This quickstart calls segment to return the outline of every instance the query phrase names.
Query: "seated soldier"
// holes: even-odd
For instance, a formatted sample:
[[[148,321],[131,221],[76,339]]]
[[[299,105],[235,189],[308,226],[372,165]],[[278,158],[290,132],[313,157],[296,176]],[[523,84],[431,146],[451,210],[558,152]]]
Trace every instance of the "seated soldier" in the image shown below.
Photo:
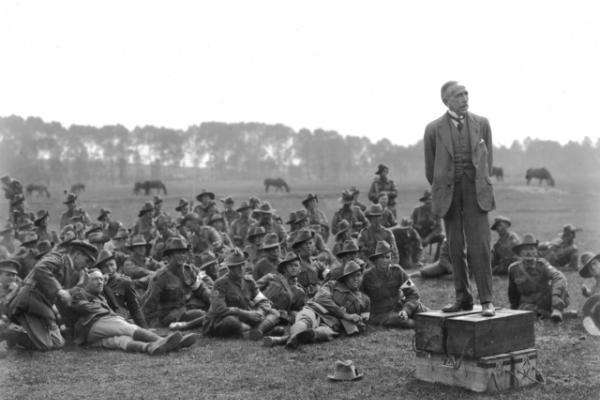
[[[431,279],[436,278],[453,273],[453,267],[449,257],[449,252],[448,243],[445,239],[440,246],[441,250],[438,260],[430,264],[424,265],[419,271],[413,272],[408,276],[411,278],[420,277],[424,279]]]
[[[18,273],[21,268],[19,262],[13,259],[0,260],[0,342],[5,339],[5,332],[9,329],[15,330],[19,328],[15,324],[11,324],[7,315],[8,309],[8,304],[16,294],[22,284],[22,280],[18,277]]]
[[[490,229],[498,233],[498,240],[494,243],[491,254],[492,262],[492,273],[496,275],[506,275],[508,271],[508,266],[519,259],[513,252],[512,248],[520,242],[520,239],[516,233],[512,232],[508,229],[511,225],[510,219],[499,215],[494,221]]]
[[[38,237],[34,232],[30,231],[25,233],[22,238],[21,245],[13,256],[19,263],[21,267],[19,274],[20,278],[24,279],[27,275],[33,268],[37,261],[37,249]]]
[[[586,252],[581,255],[581,267],[579,271],[579,275],[584,278],[592,278],[595,280],[595,284],[591,289],[584,285],[582,285],[582,293],[584,297],[590,297],[600,293],[600,254],[595,255],[590,252]]]
[[[389,200],[387,192],[381,192],[378,196],[378,204],[382,205],[383,211],[381,225],[387,228],[390,228],[396,225],[397,223],[393,210],[389,206]]]
[[[335,241],[331,251],[332,254],[337,257],[338,256],[338,252],[342,249],[344,244],[347,240],[351,238],[350,231],[350,223],[346,220],[341,220],[338,224],[337,229],[337,233],[333,235]]]
[[[287,242],[291,245],[294,241],[297,233],[304,228],[314,231],[312,255],[322,262],[329,263],[333,260],[333,256],[326,246],[326,241],[323,237],[322,233],[322,226],[318,224],[309,225],[309,218],[307,212],[304,210],[299,210],[291,213],[289,219],[287,222],[290,226],[290,231],[288,235]]]
[[[339,201],[343,204],[341,208],[336,211],[331,222],[331,230],[332,234],[336,234],[338,232],[337,227],[342,220],[345,220],[349,222],[351,227],[349,232],[352,234],[358,234],[362,229],[368,225],[368,223],[362,211],[366,208],[361,208],[354,204],[355,198],[352,192],[344,190]]]
[[[403,218],[400,224],[393,228],[391,230],[395,239],[399,259],[398,263],[404,268],[409,269],[415,269],[422,266],[422,250],[421,239],[417,231],[413,228],[410,220]]]
[[[189,246],[182,237],[174,237],[169,239],[163,251],[163,256],[166,261],[167,265],[159,270],[153,277],[149,285],[148,290],[142,301],[144,313],[150,326],[168,326],[174,322],[198,320],[204,317],[210,303],[210,287],[202,278],[195,266],[187,263],[189,256]]]
[[[305,208],[305,213],[308,218],[308,225],[318,225],[321,227],[317,231],[323,238],[325,243],[327,242],[330,234],[329,229],[328,221],[325,215],[322,211],[318,209],[318,196],[313,193],[309,193],[306,198],[302,200],[302,204]]]
[[[262,242],[266,235],[266,232],[264,228],[259,226],[253,226],[249,228],[246,240],[247,245],[243,249],[248,256],[248,262],[252,270],[258,260],[260,256],[260,247],[262,246]]]
[[[233,243],[229,236],[227,232],[227,228],[226,221],[224,217],[221,213],[217,212],[212,214],[209,220],[208,224],[214,228],[219,234],[221,238],[222,244],[226,249],[226,251],[234,247]]]
[[[150,246],[150,244],[140,235],[135,235],[130,238],[128,245],[126,247],[130,252],[129,257],[123,262],[123,274],[135,280],[152,276],[158,269],[162,267],[162,264],[147,256]]]
[[[444,236],[440,217],[434,215],[432,211],[432,193],[427,189],[419,200],[423,205],[415,208],[411,216],[414,229],[416,229],[421,238],[421,243],[423,247],[436,243],[440,244],[444,241]],[[434,260],[438,259],[440,249],[438,246]]]
[[[298,277],[298,282],[305,291],[308,298],[313,297],[322,281],[326,270],[325,265],[312,257],[313,242],[314,232],[307,229],[303,229],[298,231],[292,244],[292,249],[298,256],[300,260],[300,271]]]
[[[388,327],[414,329],[414,314],[428,310],[420,301],[418,292],[416,287],[402,267],[398,265],[392,264],[392,249],[386,241],[379,241],[374,254],[370,257],[374,267],[365,272],[361,287],[362,291],[371,298],[371,304],[369,324]]]
[[[277,267],[277,272],[266,274],[256,282],[258,288],[271,302],[274,309],[278,310],[280,317],[279,323],[289,324],[293,322],[295,313],[303,307],[306,297],[304,290],[297,284],[297,276],[299,272],[299,259],[295,253],[291,252],[286,255],[285,259],[281,260]]]
[[[257,263],[254,265],[252,275],[256,281],[265,275],[275,272],[279,263],[281,254],[280,249],[280,245],[278,239],[277,234],[273,233],[266,234],[266,236],[260,249],[261,255]]]
[[[523,242],[513,247],[513,251],[522,259],[509,266],[508,275],[509,280],[508,295],[512,309],[519,309],[533,311],[543,317],[549,316],[555,323],[563,320],[563,311],[569,304],[569,295],[567,291],[567,281],[564,275],[543,258],[539,258],[537,250],[538,243],[532,234],[525,234]]]
[[[71,289],[71,294],[73,299],[71,309],[78,319],[75,325],[75,343],[110,349],[118,349],[131,352],[147,353],[153,355],[162,354],[175,350],[193,345],[198,335],[190,334],[183,337],[180,332],[172,333],[164,339],[153,332],[130,323],[111,309],[103,295],[104,275],[97,269],[92,269],[89,273],[84,275],[85,279],[83,284]]]
[[[307,301],[306,305],[296,315],[295,321],[291,328],[289,337],[273,338],[272,344],[285,344],[288,349],[295,349],[300,344],[327,341],[341,333],[348,335],[357,334],[364,331],[365,327],[364,321],[368,319],[370,304],[369,297],[359,290],[362,273],[359,264],[350,260],[344,267],[344,271],[336,281],[330,281],[321,286],[313,299]]]
[[[204,327],[204,332],[208,335],[218,337],[241,337],[253,340],[260,340],[264,334],[269,332],[277,323],[279,319],[279,313],[271,307],[271,303],[258,288],[251,276],[244,274],[244,267],[246,263],[246,258],[242,252],[236,248],[229,255],[225,261],[229,271],[215,282],[209,310]]]
[[[132,279],[117,272],[117,265],[114,255],[109,251],[105,250],[101,250],[97,260],[93,267],[98,269],[105,275],[106,281],[104,285],[103,294],[107,301],[110,308],[123,317],[132,319],[136,325],[146,329],[147,325]]]
[[[336,254],[338,261],[329,271],[327,275],[326,280],[336,280],[343,272],[344,265],[349,261],[352,260],[358,263],[362,267],[364,262],[359,258],[360,250],[357,243],[355,239],[349,239],[344,242],[343,246]]]
[[[231,238],[237,247],[242,248],[246,244],[246,240],[250,227],[254,225],[257,221],[250,217],[253,209],[245,200],[240,205],[236,210],[237,213],[239,213],[239,217],[232,222],[230,226],[230,232]]]
[[[566,224],[563,228],[560,238],[557,239],[549,243],[547,250],[540,252],[540,255],[548,261],[552,265],[558,267],[563,267],[567,266],[573,270],[578,270],[578,247],[573,243],[577,232],[581,230],[580,228],[576,228],[571,224]]]

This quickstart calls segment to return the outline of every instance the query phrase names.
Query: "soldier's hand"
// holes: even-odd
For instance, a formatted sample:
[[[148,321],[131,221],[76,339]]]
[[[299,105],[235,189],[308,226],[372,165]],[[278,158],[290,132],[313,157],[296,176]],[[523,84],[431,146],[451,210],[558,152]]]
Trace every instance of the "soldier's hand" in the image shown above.
[[[398,315],[401,320],[403,320],[403,321],[408,319],[408,316],[406,311],[405,310],[401,310]]]

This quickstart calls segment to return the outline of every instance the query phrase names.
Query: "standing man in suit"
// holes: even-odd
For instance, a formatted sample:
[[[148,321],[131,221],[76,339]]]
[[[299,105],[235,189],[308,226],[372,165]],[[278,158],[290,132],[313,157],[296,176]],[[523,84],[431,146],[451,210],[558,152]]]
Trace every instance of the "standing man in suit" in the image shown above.
[[[445,312],[455,312],[461,310],[472,310],[473,300],[469,285],[468,270],[473,271],[482,308],[482,316],[495,316],[495,309],[492,302],[492,278],[490,260],[490,235],[488,212],[495,208],[494,193],[489,175],[492,167],[492,144],[491,129],[487,119],[468,112],[468,92],[464,86],[455,81],[449,81],[441,87],[441,97],[448,110],[444,115],[427,125],[424,136],[426,178],[432,186],[432,206],[434,214],[444,218],[451,262],[453,266],[456,301],[441,310]]]

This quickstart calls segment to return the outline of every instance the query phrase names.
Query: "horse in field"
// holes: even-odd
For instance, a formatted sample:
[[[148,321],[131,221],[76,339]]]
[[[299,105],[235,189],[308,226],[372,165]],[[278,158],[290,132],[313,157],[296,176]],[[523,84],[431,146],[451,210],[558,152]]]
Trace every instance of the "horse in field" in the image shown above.
[[[265,192],[268,192],[270,187],[274,187],[276,192],[277,191],[281,191],[285,190],[288,194],[290,192],[290,188],[288,184],[281,178],[267,178],[264,180]]]
[[[76,195],[78,195],[82,192],[85,191],[85,184],[79,182],[74,184],[73,184],[70,189],[70,192]]]
[[[156,190],[158,194],[162,190],[165,196],[167,194],[167,190],[165,184],[160,180],[146,180],[148,181],[137,182],[135,183],[133,191],[135,195],[139,195],[143,189],[145,196],[150,194],[151,190]]]
[[[43,196],[47,197],[45,198],[50,198],[50,194],[48,190],[46,185],[40,184],[28,184],[25,189],[26,193],[26,196],[30,197],[33,195],[34,191],[38,197]]]
[[[553,187],[555,184],[555,182],[549,171],[544,167],[540,168],[529,168],[526,172],[526,181],[529,186],[531,179],[538,179],[540,186],[542,183],[542,181],[546,181],[548,185]]]
[[[494,166],[492,167],[491,176],[495,177],[497,181],[503,181],[503,176],[504,176],[502,167],[498,167]]]

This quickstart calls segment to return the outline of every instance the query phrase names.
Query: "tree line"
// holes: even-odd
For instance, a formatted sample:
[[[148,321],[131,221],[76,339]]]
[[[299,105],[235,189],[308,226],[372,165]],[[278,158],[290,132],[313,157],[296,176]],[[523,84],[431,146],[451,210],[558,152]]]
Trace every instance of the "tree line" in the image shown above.
[[[64,186],[73,182],[100,181],[128,183],[134,180],[151,179],[184,179],[195,176],[207,180],[254,180],[280,176],[287,179],[309,181],[355,181],[372,177],[377,165],[381,163],[388,165],[396,178],[424,180],[423,163],[423,141],[407,146],[395,145],[385,138],[374,143],[365,137],[344,136],[335,131],[321,129],[296,131],[282,124],[205,122],[182,130],[152,126],[136,127],[132,131],[121,125],[94,126],[72,125],[67,128],[57,122],[46,122],[37,117],[0,116],[0,172],[9,174],[25,182],[56,183]],[[495,164],[503,167],[506,175],[523,175],[526,168],[545,166],[557,177],[574,175],[595,176],[600,166],[600,139],[594,142],[587,136],[582,142],[571,141],[564,145],[554,141],[527,138],[522,141],[514,141],[510,147],[499,146],[494,149]]]

